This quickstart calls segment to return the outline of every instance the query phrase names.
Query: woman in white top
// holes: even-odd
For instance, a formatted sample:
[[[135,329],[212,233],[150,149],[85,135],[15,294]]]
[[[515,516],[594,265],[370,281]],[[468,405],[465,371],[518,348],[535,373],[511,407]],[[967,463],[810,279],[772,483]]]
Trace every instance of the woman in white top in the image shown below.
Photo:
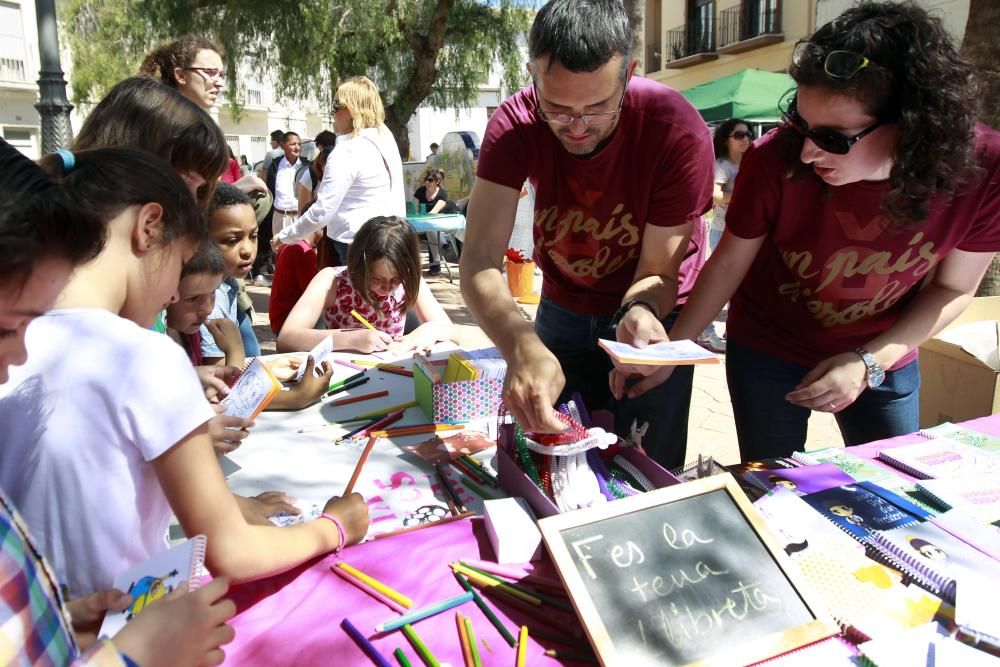
[[[274,248],[303,239],[319,228],[326,227],[328,237],[334,241],[343,264],[347,264],[347,249],[355,234],[366,221],[376,216],[392,216],[405,217],[405,198],[401,158],[394,138],[384,124],[385,113],[378,90],[372,81],[364,76],[348,78],[338,87],[334,104],[334,129],[339,139],[327,162],[316,201],[295,223],[276,235],[272,241]]]
[[[731,118],[719,125],[714,133],[715,165],[714,190],[715,212],[710,226],[709,243],[710,250],[714,250],[721,238],[725,225],[725,217],[742,157],[751,144],[752,134],[746,121],[738,118]]]

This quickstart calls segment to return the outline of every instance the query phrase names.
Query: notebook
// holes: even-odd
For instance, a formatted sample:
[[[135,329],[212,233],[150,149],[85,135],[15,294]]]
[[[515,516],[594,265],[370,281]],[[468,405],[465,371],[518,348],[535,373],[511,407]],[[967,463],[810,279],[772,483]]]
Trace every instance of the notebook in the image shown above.
[[[1000,562],[1000,527],[994,524],[984,524],[978,520],[958,510],[950,510],[930,519],[935,525],[997,561]]]
[[[881,531],[914,524],[919,521],[918,517],[901,509],[890,501],[859,485],[845,485],[808,494],[802,497],[815,510],[860,542],[867,545],[869,536],[875,531]]]
[[[639,348],[626,343],[599,338],[598,343],[612,359],[619,363],[646,365],[673,365],[716,364],[720,363],[719,358],[713,353],[701,347],[691,340],[668,341]]]
[[[820,464],[782,470],[772,470],[750,471],[743,473],[743,477],[765,491],[770,491],[777,486],[781,486],[801,495],[856,482],[853,478],[838,467],[830,463]]]
[[[1000,565],[970,545],[956,538],[931,522],[917,524],[874,533],[870,538],[871,544],[882,553],[887,555],[918,583],[947,601],[954,603],[956,585],[961,586],[968,570],[990,578],[994,581],[1000,581]]]
[[[923,479],[956,477],[966,475],[989,472],[1000,472],[1000,457],[964,443],[945,438],[936,438],[930,440],[883,450],[878,453],[877,458],[916,478]]]
[[[931,439],[946,437],[951,440],[961,442],[980,449],[996,454],[1000,454],[1000,437],[990,435],[948,422],[944,422],[940,425],[919,431],[919,435]]]
[[[944,479],[932,479],[924,480],[916,484],[916,488],[944,510],[957,509],[987,523],[992,523],[1000,520],[1000,473],[986,473],[982,474]]]
[[[875,667],[996,667],[1000,661],[995,657],[959,642],[949,636],[945,628],[940,623],[932,622],[924,625],[883,636],[859,645],[860,664]]]
[[[107,612],[99,633],[100,637],[110,638],[116,634],[135,616],[149,605],[170,593],[183,583],[188,581],[189,591],[198,587],[198,578],[203,567],[206,547],[206,536],[198,535],[168,550],[155,555],[146,561],[115,577],[113,587],[128,593],[134,598],[132,604],[126,609],[120,612]]]
[[[254,420],[282,388],[281,383],[276,379],[259,358],[254,358],[235,381],[229,395],[220,403],[225,409],[225,415],[238,417],[247,420]]]
[[[867,459],[856,455],[841,447],[829,447],[809,452],[796,452],[792,454],[792,459],[804,465],[814,465],[822,463],[830,463],[838,467],[857,481],[878,481],[897,476],[894,472]]]

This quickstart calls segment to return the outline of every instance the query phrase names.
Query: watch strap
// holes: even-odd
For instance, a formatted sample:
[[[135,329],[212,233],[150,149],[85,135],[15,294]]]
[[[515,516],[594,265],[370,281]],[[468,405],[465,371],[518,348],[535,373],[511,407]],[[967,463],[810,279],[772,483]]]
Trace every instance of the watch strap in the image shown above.
[[[620,321],[630,309],[636,306],[642,306],[651,312],[658,321],[660,318],[655,305],[648,301],[641,299],[632,299],[622,304],[620,308],[615,313],[612,319],[611,326],[616,327]]]

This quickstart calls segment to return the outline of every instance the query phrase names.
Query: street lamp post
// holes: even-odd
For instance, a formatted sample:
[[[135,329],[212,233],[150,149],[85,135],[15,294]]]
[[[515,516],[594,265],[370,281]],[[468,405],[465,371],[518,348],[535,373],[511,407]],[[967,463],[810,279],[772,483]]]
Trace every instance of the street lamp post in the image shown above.
[[[66,95],[66,82],[61,68],[56,17],[54,0],[35,0],[40,56],[40,76],[38,82],[40,94],[39,102],[35,106],[41,116],[42,152],[48,153],[68,145],[72,137],[72,130],[70,122],[70,112],[73,108]]]

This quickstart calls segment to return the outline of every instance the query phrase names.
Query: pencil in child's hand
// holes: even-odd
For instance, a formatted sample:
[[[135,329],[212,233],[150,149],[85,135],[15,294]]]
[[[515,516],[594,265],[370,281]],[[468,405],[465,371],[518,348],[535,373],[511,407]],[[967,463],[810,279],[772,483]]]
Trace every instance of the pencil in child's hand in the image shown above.
[[[359,313],[353,309],[351,311],[352,316],[356,319],[365,327],[371,330],[376,330],[376,328],[369,322]]]

